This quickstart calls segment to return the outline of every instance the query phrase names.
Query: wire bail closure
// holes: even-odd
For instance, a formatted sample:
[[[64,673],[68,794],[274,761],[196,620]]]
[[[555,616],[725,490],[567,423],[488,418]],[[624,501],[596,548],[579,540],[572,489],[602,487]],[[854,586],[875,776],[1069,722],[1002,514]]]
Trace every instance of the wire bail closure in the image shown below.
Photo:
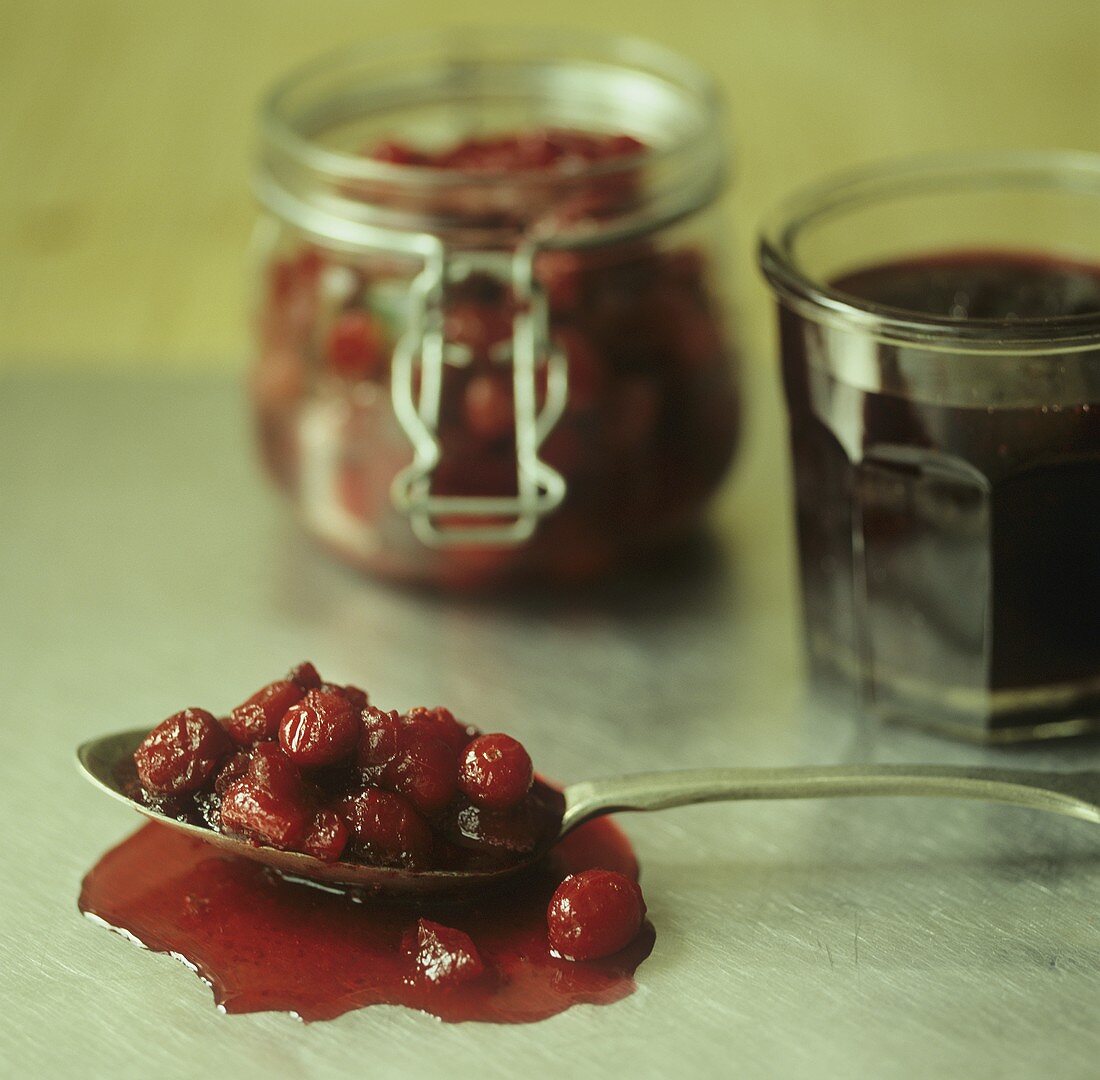
[[[565,355],[550,340],[548,299],[534,276],[534,259],[540,247],[531,241],[515,251],[449,251],[440,244],[411,285],[409,325],[395,346],[391,366],[391,393],[395,416],[412,443],[415,459],[393,479],[390,496],[396,508],[408,517],[413,532],[422,543],[437,548],[473,545],[512,546],[531,538],[541,518],[559,506],[566,495],[566,479],[539,457],[539,449],[563,413],[568,393],[568,369]],[[515,496],[432,495],[431,478],[443,455],[438,430],[445,367],[461,367],[470,361],[464,350],[446,341],[443,310],[446,286],[476,272],[486,273],[509,284],[516,302],[511,344],[517,491]],[[546,364],[546,389],[541,411],[538,407],[536,377],[541,360]]]

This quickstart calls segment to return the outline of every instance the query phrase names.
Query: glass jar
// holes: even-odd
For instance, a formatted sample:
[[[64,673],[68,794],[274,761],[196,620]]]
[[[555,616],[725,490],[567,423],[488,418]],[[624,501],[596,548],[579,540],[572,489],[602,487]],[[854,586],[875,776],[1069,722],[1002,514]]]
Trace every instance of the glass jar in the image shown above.
[[[778,298],[783,373],[789,414],[807,646],[817,685],[850,687],[863,708],[880,717],[898,717],[976,741],[1003,742],[1076,733],[1100,727],[1100,265],[1100,156],[1052,152],[973,155],[912,161],[851,176],[796,196],[777,216],[761,242],[762,266]]]
[[[654,46],[629,40],[472,30],[389,41],[328,56],[279,83],[263,106],[256,190],[266,212],[258,227],[257,349],[251,389],[266,468],[295,501],[306,528],[338,554],[380,575],[466,589],[520,578],[554,582],[588,580],[690,532],[727,469],[737,440],[739,408],[731,351],[724,328],[720,232],[713,210],[725,174],[714,85],[690,64]]]

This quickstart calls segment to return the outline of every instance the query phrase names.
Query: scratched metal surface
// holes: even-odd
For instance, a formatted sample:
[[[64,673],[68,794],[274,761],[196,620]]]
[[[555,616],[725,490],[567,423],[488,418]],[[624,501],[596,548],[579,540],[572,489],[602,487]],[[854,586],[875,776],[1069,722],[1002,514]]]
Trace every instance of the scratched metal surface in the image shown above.
[[[306,545],[254,473],[236,389],[217,379],[13,377],[3,380],[5,422],[0,428],[0,616],[3,638],[2,784],[4,873],[0,877],[0,1072],[15,1076],[503,1076],[553,1070],[584,1076],[1095,1077],[1100,1056],[1100,831],[1081,823],[981,805],[894,800],[698,807],[622,821],[637,845],[657,943],[633,996],[612,1008],[580,1008],[534,1026],[447,1025],[402,1009],[374,1008],[308,1027],[284,1015],[220,1016],[197,978],[168,957],[150,955],[80,918],[74,905],[82,874],[139,821],[77,778],[72,747],[88,735],[157,720],[185,703],[225,708],[290,663],[309,656],[334,677],[360,680],[387,705],[443,701],[482,724],[517,731],[547,774],[563,778],[660,765],[942,760],[1078,767],[1100,756],[1090,747],[992,753],[901,731],[864,731],[805,706],[799,697],[786,513],[773,480],[779,449],[754,450],[729,500],[713,556],[662,585],[633,583],[599,597],[490,604],[446,602],[365,584]]]

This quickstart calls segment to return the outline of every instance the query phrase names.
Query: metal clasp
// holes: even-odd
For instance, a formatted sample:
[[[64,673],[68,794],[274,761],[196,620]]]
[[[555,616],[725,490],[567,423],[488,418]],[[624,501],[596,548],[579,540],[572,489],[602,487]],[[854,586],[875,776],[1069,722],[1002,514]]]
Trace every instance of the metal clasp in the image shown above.
[[[408,517],[416,537],[433,548],[466,545],[514,545],[531,538],[541,518],[561,504],[566,492],[565,479],[538,456],[540,447],[564,411],[568,388],[567,358],[550,340],[548,300],[533,275],[537,245],[528,244],[516,251],[448,251],[441,247],[411,284],[409,326],[394,348],[391,371],[391,391],[395,415],[413,445],[414,460],[394,478],[390,492],[395,506]],[[464,365],[468,358],[444,337],[444,301],[447,285],[480,271],[509,284],[515,301],[511,357],[513,381],[517,492],[516,496],[431,495],[431,479],[443,453],[438,433],[445,367]],[[540,360],[546,364],[546,389],[542,408],[538,407],[536,378]]]

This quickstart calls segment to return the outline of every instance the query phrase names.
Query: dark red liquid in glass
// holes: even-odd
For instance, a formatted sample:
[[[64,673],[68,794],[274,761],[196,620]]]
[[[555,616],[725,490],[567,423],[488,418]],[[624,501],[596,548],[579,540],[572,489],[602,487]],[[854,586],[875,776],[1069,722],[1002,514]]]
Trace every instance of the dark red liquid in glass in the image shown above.
[[[950,252],[873,266],[843,276],[832,283],[835,288],[871,303],[901,310],[960,320],[1034,320],[1100,313],[1100,267],[1033,253],[986,251]]]
[[[467,903],[421,902],[414,905],[388,904],[283,879],[259,864],[224,856],[204,844],[162,825],[148,824],[101,859],[84,880],[78,907],[86,914],[157,952],[170,952],[191,965],[212,988],[217,1004],[227,1012],[286,1011],[308,1021],[329,1019],[372,1004],[401,1004],[451,1021],[528,1022],[544,1019],[577,1004],[611,1004],[634,991],[633,972],[652,950],[655,935],[649,922],[625,950],[605,960],[574,964],[549,954],[545,909],[556,886],[565,875],[596,867],[616,870],[636,878],[638,867],[627,838],[609,821],[594,821],[574,832],[555,848],[544,867],[513,886]],[[402,941],[422,917],[468,933],[486,964],[486,974],[471,982],[445,989],[420,977]]]
[[[879,710],[989,733],[1100,713],[1100,389],[1068,361],[1064,377],[1051,377],[1059,358],[1040,355],[1030,383],[1020,357],[1004,351],[1004,373],[975,386],[974,396],[945,400],[934,380],[917,385],[932,363],[927,352],[864,338],[820,338],[815,327],[784,306],[781,311],[784,375],[790,412],[804,600],[810,652],[819,676],[836,669],[858,672]],[[1100,268],[1030,253],[965,251],[871,266],[837,280],[833,286],[873,305],[957,320],[1028,321],[1041,336],[1042,320],[1100,313]],[[852,368],[890,378],[891,390],[877,390],[845,375]],[[960,348],[956,356],[940,353],[965,382],[973,357]],[[842,374],[833,377],[819,358],[824,351]],[[844,350],[860,347],[854,363]]]

